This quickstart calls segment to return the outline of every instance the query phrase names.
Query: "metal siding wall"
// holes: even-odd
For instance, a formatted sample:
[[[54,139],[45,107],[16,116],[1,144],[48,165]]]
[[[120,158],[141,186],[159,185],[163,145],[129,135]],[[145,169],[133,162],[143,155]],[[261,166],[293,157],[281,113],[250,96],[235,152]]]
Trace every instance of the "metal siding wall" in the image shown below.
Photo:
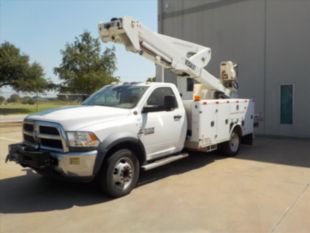
[[[267,101],[266,110],[266,134],[301,137],[310,137],[310,108],[309,108],[310,68],[309,64],[310,60],[310,32],[309,28],[310,16],[310,1],[300,0],[269,0],[267,3],[267,28],[267,44],[266,69],[267,73],[266,80],[266,97]],[[293,115],[293,125],[280,125],[280,84],[294,84]]]
[[[221,61],[226,60],[231,60],[239,64],[239,79],[240,88],[239,93],[240,97],[245,97],[254,99],[256,103],[256,111],[264,116],[264,100],[263,96],[264,90],[264,6],[263,1],[236,1],[234,4],[230,3],[226,5],[223,4],[218,7],[208,9],[206,4],[205,10],[192,14],[188,14],[184,15],[184,39],[205,45],[212,49],[212,58],[207,68],[210,72],[219,78],[219,66]],[[259,133],[263,133],[264,126],[262,123],[259,129]]]
[[[159,14],[163,19],[162,33],[204,45],[212,49],[212,58],[207,68],[214,76],[219,76],[219,65],[221,61],[230,59],[239,64],[239,78],[240,88],[239,93],[241,97],[253,98],[256,103],[256,112],[265,118],[256,132],[263,134],[304,137],[310,137],[310,111],[307,107],[307,92],[310,87],[310,78],[309,80],[310,66],[306,63],[310,62],[310,32],[309,28],[310,16],[310,1],[300,0],[223,0],[213,1],[193,0],[189,1],[160,0]],[[287,84],[294,83],[294,124],[290,126],[280,125],[280,84]],[[170,73],[165,79],[171,82],[176,82]]]

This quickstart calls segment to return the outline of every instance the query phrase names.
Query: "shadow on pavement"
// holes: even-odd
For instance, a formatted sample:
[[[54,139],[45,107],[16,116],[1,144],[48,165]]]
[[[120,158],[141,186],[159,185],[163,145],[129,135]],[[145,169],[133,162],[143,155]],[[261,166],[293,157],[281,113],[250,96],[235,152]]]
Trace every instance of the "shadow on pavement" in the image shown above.
[[[168,177],[172,175],[179,174],[201,168],[217,160],[221,159],[225,159],[225,157],[224,156],[220,156],[214,152],[212,153],[192,152],[189,157],[180,160],[172,163],[146,172],[142,172],[140,176],[140,178],[138,186],[140,186]]]
[[[25,169],[27,173],[26,175],[0,180],[0,213],[23,213],[47,211],[68,209],[74,206],[87,206],[114,200],[103,195],[94,183],[74,183],[56,180],[50,180],[35,173],[30,169]],[[174,175],[200,168],[214,161],[214,160],[224,158],[213,154],[196,153],[184,159],[150,171],[141,174],[138,186],[146,185],[152,182]]]
[[[88,206],[113,200],[103,195],[96,187],[93,183],[73,183],[46,179],[32,172],[32,169],[26,169],[27,175],[15,177],[0,180],[0,213],[23,213],[43,211],[61,210],[70,208],[74,206]],[[310,167],[309,142],[305,140],[279,139],[270,138],[258,138],[253,146],[242,146],[239,155],[233,159],[249,160],[288,165],[293,166]],[[225,159],[225,157],[212,153],[197,153],[192,154],[187,158],[141,174],[138,186],[146,185],[152,182],[174,175],[185,173],[192,170],[201,168],[217,160]]]
[[[28,172],[26,175],[0,180],[0,191],[1,189],[0,198],[0,213],[22,213],[42,211],[60,210],[70,208],[76,205],[82,206],[86,205],[90,205],[103,202],[109,200],[109,199],[100,194],[98,190],[91,184],[81,183],[73,183],[62,181],[47,179],[35,173],[30,169],[24,169]]]

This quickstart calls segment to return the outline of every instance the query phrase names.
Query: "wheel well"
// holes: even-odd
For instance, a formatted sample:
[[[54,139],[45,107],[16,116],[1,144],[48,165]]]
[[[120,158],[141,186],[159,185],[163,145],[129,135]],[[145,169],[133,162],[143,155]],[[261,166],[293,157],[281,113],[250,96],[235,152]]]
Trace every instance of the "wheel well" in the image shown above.
[[[240,125],[234,125],[236,126],[232,126],[232,128],[231,132],[232,132],[236,131],[241,138],[242,136],[242,129]]]
[[[120,142],[115,145],[114,145],[109,149],[105,158],[105,160],[111,156],[112,154],[118,150],[123,149],[128,149],[135,153],[139,161],[140,165],[142,165],[145,161],[145,153],[143,148],[138,144],[134,142],[128,141],[122,141],[124,142]]]

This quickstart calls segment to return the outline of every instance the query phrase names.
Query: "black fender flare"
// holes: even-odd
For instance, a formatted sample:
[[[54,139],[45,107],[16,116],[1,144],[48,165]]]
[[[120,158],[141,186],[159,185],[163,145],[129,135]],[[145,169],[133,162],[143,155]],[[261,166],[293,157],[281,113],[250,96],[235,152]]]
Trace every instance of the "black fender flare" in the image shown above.
[[[134,146],[138,151],[138,155],[137,155],[141,165],[146,161],[146,154],[144,146],[140,139],[139,139],[127,134],[119,133],[121,134],[114,134],[110,136],[108,136],[105,140],[100,143],[98,147],[98,151],[95,162],[93,171],[93,175],[96,176],[100,170],[105,159],[109,152],[114,149],[118,146],[121,146],[126,144],[132,146]]]

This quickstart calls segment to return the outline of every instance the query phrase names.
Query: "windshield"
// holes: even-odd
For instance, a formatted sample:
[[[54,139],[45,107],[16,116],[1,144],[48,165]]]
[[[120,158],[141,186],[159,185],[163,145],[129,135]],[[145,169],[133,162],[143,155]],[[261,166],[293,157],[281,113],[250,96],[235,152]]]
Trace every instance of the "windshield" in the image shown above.
[[[144,93],[148,87],[149,86],[141,86],[123,85],[119,85],[115,86],[111,85],[107,86],[96,92],[88,98],[83,102],[83,105],[95,105],[113,107],[124,108],[129,109],[135,107]]]

